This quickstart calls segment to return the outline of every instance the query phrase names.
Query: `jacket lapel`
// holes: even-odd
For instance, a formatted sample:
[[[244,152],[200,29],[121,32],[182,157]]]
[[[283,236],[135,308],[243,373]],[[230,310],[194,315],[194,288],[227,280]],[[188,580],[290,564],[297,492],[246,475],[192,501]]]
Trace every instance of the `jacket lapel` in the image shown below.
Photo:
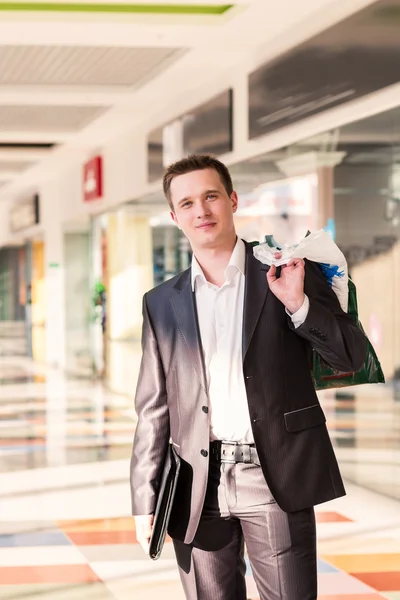
[[[174,286],[172,294],[170,298],[175,319],[178,327],[184,339],[188,351],[188,355],[199,380],[205,391],[207,390],[204,361],[199,330],[195,300],[195,296],[191,286],[191,269],[187,269],[182,276]]]
[[[243,360],[244,360],[266,299],[269,291],[269,287],[266,278],[266,274],[270,267],[259,262],[253,255],[253,246],[246,243],[246,276],[244,304],[243,325],[242,350]]]

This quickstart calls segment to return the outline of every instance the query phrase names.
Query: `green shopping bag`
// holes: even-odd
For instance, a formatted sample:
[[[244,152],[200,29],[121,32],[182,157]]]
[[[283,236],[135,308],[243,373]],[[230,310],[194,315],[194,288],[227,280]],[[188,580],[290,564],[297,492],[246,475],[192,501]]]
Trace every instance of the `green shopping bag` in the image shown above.
[[[368,348],[366,358],[364,364],[360,370],[355,372],[344,373],[334,369],[326,363],[318,353],[313,348],[312,357],[312,372],[315,388],[319,390],[344,387],[363,384],[374,383],[385,383],[385,377],[378,358],[372,345],[367,337]],[[348,313],[353,319],[357,326],[365,333],[361,323],[358,317],[358,309],[356,287],[349,275],[348,287],[349,291],[348,300]]]

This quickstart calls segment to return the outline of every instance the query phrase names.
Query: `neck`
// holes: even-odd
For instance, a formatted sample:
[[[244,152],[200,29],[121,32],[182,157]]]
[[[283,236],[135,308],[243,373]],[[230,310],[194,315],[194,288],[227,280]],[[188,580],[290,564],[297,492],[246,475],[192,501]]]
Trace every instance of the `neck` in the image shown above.
[[[225,271],[228,265],[237,241],[236,232],[226,243],[215,248],[208,248],[194,249],[195,256],[207,280],[211,283],[220,287],[222,286],[225,280]]]

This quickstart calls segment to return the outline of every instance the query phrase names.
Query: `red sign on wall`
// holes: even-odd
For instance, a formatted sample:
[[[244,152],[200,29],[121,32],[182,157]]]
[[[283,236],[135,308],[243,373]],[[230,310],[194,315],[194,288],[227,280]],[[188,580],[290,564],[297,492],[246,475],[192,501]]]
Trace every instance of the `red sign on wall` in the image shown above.
[[[96,156],[86,163],[83,168],[83,184],[84,202],[90,202],[101,198],[103,193],[102,166],[102,156]]]

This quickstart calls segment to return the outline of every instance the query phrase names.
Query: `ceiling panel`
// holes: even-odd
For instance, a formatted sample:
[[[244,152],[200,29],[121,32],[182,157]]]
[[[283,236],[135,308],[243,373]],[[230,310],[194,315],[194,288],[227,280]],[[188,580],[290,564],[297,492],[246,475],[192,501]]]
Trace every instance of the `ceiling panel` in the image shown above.
[[[78,131],[86,126],[96,118],[100,116],[106,109],[102,107],[72,106],[0,106],[0,131],[3,133],[9,131],[20,131],[29,132],[33,131],[48,132],[54,131],[61,132],[73,132]]]
[[[142,83],[152,78],[183,55],[184,49],[170,48],[75,47],[55,46],[9,46],[1,46],[0,59],[0,85],[50,85],[57,86],[61,85],[74,86],[118,86],[137,87]]]
[[[0,159],[0,171],[22,171],[26,169],[32,165],[33,164],[25,161],[4,161]]]

